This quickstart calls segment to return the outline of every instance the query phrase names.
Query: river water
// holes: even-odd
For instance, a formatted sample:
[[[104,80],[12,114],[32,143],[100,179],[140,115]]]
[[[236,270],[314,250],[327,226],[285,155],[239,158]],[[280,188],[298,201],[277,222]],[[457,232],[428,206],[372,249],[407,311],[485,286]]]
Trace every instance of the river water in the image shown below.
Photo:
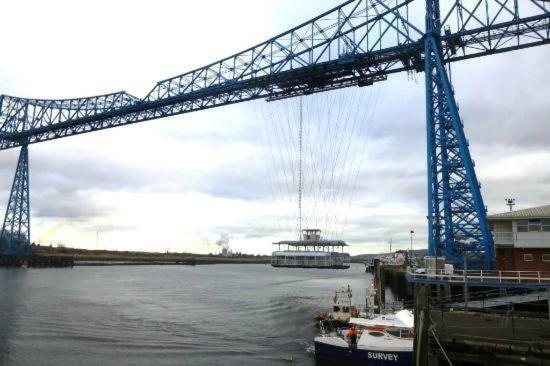
[[[313,355],[307,351],[316,332],[313,316],[319,311],[328,309],[336,287],[349,284],[354,291],[354,303],[363,303],[365,289],[370,283],[370,275],[364,272],[364,266],[357,264],[346,270],[290,269],[251,264],[246,265],[229,265],[76,267],[72,269],[0,269],[0,366],[49,365],[55,366],[166,365],[281,365],[286,364],[315,365]]]

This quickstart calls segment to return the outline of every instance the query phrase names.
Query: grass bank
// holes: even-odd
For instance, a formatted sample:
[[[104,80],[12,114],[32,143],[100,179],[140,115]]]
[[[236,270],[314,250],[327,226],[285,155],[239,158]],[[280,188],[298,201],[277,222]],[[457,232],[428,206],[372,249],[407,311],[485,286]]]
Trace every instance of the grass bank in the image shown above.
[[[126,251],[91,250],[72,248],[43,246],[37,245],[32,248],[33,254],[55,257],[55,256],[72,257],[75,261],[75,265],[121,265],[144,264],[164,264],[168,265],[172,264],[189,265],[213,264],[232,263],[239,264],[270,263],[270,256],[265,256],[241,254],[229,256],[224,256],[209,254],[208,255],[188,253],[170,253]]]

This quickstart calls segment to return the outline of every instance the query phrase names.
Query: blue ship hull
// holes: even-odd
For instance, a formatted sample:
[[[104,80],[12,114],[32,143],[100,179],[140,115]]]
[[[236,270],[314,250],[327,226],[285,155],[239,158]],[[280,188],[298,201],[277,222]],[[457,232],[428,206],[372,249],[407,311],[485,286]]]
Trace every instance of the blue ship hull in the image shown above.
[[[315,342],[315,355],[317,359],[322,360],[334,361],[339,364],[346,365],[379,366],[408,366],[412,365],[413,352],[386,352],[352,348],[347,348],[330,345],[319,342]]]

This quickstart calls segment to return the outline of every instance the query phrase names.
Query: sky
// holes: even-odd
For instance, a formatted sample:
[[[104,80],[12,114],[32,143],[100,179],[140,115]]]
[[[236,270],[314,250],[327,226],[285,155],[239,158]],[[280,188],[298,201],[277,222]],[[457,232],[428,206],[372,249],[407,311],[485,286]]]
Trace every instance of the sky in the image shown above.
[[[29,146],[32,242],[94,249],[159,251],[218,252],[216,242],[227,238],[233,251],[266,255],[274,249],[271,243],[289,236],[280,217],[281,210],[294,210],[278,202],[282,190],[269,178],[280,175],[265,148],[270,136],[268,117],[275,107],[256,101],[126,126]],[[3,19],[1,23],[3,56],[0,60],[0,93],[33,98],[64,98],[88,96],[122,90],[143,98],[157,81],[188,71],[249,47],[302,22],[339,3],[332,0],[243,0],[200,2],[194,1],[49,1],[21,0],[2,3]],[[550,45],[467,61],[452,65],[453,83],[485,201],[490,213],[506,211],[505,197],[516,197],[517,209],[550,204],[550,130],[549,126],[550,106]],[[346,219],[339,237],[349,243],[351,254],[386,252],[390,238],[394,249],[409,247],[409,230],[415,230],[414,247],[427,246],[426,149],[423,75],[398,74],[372,87],[336,92],[335,109],[363,111],[368,129],[356,144],[366,144],[360,155],[362,163],[346,193],[345,205],[339,207]],[[18,150],[1,151],[0,155],[0,211],[5,210],[17,158]],[[304,97],[308,109],[321,105],[331,96]],[[345,106],[345,100],[355,100],[357,105]],[[285,108],[294,108],[292,102],[281,102]]]

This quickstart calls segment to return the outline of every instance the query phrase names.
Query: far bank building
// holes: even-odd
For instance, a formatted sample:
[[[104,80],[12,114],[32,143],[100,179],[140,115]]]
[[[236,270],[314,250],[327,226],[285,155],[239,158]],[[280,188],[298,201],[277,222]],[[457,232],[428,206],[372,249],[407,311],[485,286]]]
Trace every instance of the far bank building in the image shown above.
[[[550,271],[550,205],[542,206],[490,215],[488,217],[489,224],[494,237],[496,256],[495,262],[497,269],[502,270],[531,271]]]

